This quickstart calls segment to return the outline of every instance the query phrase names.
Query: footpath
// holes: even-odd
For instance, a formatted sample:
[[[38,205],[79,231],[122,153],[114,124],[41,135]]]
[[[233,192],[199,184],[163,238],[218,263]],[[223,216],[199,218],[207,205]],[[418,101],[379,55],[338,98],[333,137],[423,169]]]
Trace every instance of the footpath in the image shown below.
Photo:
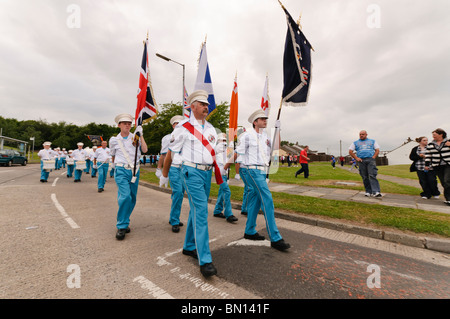
[[[450,207],[443,202],[442,196],[438,199],[422,199],[418,194],[417,196],[396,194],[383,194],[382,198],[365,197],[363,191],[344,189],[302,186],[294,184],[276,183],[269,181],[269,189],[273,192],[280,192],[302,196],[306,196],[333,200],[350,201],[371,204],[375,204],[416,209],[442,213],[450,214]],[[275,217],[320,227],[356,234],[363,236],[385,240],[409,246],[423,248],[450,254],[450,239],[422,236],[399,231],[378,229],[373,227],[356,225],[342,221],[335,221],[318,217],[314,217],[284,212],[282,211],[275,211]],[[420,192],[420,186],[418,181],[379,174],[377,178],[392,181],[396,183],[418,187]],[[170,188],[161,188],[157,185],[143,181],[139,181],[141,185],[150,188],[167,193],[171,193]],[[229,185],[244,187],[242,180],[237,180],[233,178],[228,181]],[[241,203],[233,202],[232,207],[237,210],[241,210]],[[216,200],[210,198],[210,202],[214,204]],[[152,172],[156,169],[148,169]],[[345,167],[341,169],[349,169]]]

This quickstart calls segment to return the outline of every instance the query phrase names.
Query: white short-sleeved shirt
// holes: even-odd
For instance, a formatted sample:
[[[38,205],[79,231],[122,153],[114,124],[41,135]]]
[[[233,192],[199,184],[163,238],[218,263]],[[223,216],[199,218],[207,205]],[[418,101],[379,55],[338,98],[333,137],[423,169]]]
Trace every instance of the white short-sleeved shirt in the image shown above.
[[[174,139],[173,132],[163,137],[162,141],[161,155],[167,154],[167,153],[169,149],[170,142]],[[182,164],[182,160],[180,155],[181,154],[172,152],[172,164],[178,165]]]
[[[216,162],[220,168],[224,169],[223,168],[226,163],[227,159],[227,143],[225,142],[218,142],[215,148],[216,160]]]
[[[50,160],[55,157],[56,157],[57,154],[52,150],[51,149],[45,150],[47,149],[43,149],[38,152],[38,156],[42,159],[40,160]]]
[[[75,160],[80,161],[84,161],[87,155],[85,150],[83,149],[77,149],[72,152],[72,156],[74,159]]]
[[[208,122],[206,120],[204,125],[200,125],[193,115],[191,118],[183,120],[178,124],[173,132],[173,136],[169,148],[174,153],[179,153],[181,161],[190,162],[198,164],[213,164],[213,159],[211,154],[199,139],[188,131],[185,127],[181,126],[186,122],[190,122],[198,132],[200,132],[209,143],[214,150],[217,142],[217,134],[215,128]]]
[[[102,148],[98,148],[94,154],[94,158],[96,158],[97,162],[109,162],[110,156],[110,150],[108,147],[104,148],[100,147]]]
[[[163,155],[167,153],[169,149],[170,140],[171,140],[172,133],[171,133],[164,136],[161,141],[161,149],[160,154]]]
[[[109,141],[109,145],[111,156],[114,156],[114,164],[128,164],[134,165],[135,152],[136,150],[135,146],[133,145],[134,135],[133,133],[129,133],[129,135],[125,138],[122,137],[120,132],[117,136],[111,137]],[[140,158],[141,153],[139,147],[137,154],[137,158]],[[125,153],[122,150],[119,144],[121,140]],[[129,164],[128,160],[131,162]]]
[[[238,155],[239,162],[244,165],[258,165],[267,166],[269,165],[271,148],[271,143],[268,136],[264,130],[262,133],[257,133],[253,128],[249,128],[246,132],[242,133],[239,139],[238,144],[236,148],[236,152]]]

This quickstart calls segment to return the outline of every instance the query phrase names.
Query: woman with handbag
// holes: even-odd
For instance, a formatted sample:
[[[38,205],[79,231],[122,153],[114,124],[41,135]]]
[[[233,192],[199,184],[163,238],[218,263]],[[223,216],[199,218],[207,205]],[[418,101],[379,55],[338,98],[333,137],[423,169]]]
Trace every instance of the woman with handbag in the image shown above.
[[[423,191],[420,195],[423,199],[428,199],[432,197],[439,198],[440,193],[438,189],[436,175],[435,171],[431,167],[425,170],[425,154],[428,142],[428,139],[423,136],[415,139],[420,144],[412,149],[409,158],[414,162],[411,164],[410,171],[412,172],[416,171]]]

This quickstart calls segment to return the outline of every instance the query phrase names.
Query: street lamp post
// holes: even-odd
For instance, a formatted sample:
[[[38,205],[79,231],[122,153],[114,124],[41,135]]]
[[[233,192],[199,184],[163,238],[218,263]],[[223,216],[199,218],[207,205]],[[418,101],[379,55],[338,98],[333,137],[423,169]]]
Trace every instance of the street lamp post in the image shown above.
[[[185,65],[169,58],[162,55],[158,53],[156,53],[156,56],[162,59],[170,62],[170,61],[182,66],[183,70],[183,80],[182,97],[181,101],[182,109],[182,116],[184,113],[184,97],[185,79]]]

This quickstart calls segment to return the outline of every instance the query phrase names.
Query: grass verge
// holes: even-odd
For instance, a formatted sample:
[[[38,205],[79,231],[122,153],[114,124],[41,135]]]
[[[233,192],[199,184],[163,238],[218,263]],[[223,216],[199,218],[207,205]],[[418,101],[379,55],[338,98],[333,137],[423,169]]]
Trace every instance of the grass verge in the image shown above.
[[[272,192],[274,203],[276,209],[294,213],[303,214],[313,216],[321,216],[336,219],[349,221],[368,226],[372,225],[384,227],[389,227],[404,231],[409,231],[422,234],[432,234],[445,237],[450,237],[450,215],[446,214],[408,208],[387,206],[376,204],[370,204],[332,200],[309,197],[276,192]],[[141,179],[147,182],[158,185],[159,181],[153,172],[143,169],[141,172]],[[241,202],[242,198],[243,188],[238,186],[230,186],[232,201]],[[217,197],[219,186],[212,182],[210,197],[215,198]]]

